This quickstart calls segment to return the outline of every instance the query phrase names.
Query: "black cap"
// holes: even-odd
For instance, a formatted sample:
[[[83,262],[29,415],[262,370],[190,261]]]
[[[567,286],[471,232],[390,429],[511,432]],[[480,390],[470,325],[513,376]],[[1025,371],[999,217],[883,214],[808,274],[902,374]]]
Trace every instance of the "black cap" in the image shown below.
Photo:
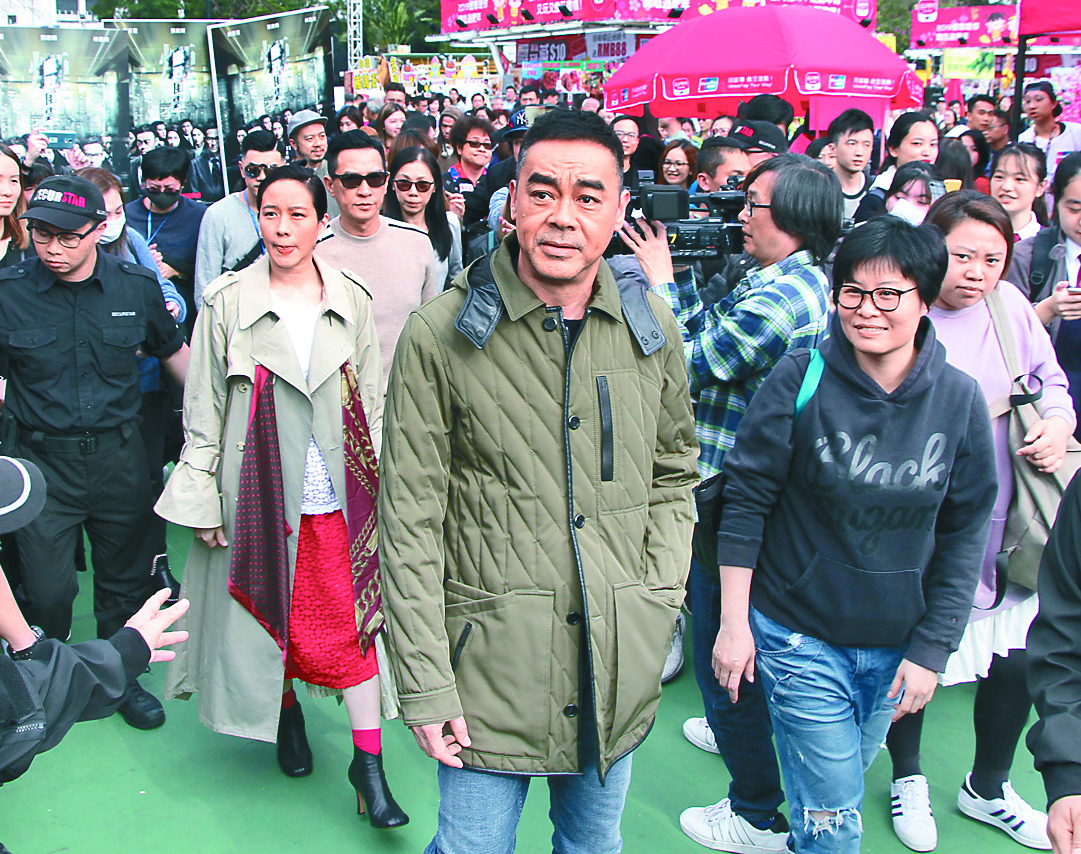
[[[77,231],[89,222],[99,223],[107,218],[107,214],[102,193],[92,182],[79,176],[63,175],[46,178],[38,184],[30,200],[28,208],[19,218],[44,222],[67,231]]]
[[[0,456],[0,534],[6,534],[22,528],[37,517],[44,505],[46,498],[46,484],[41,471],[35,464],[27,460],[4,456]]]
[[[733,146],[746,150],[757,149],[774,154],[780,154],[788,151],[788,143],[786,135],[775,125],[765,121],[757,120],[739,121],[731,130],[727,139]]]
[[[1040,80],[1029,84],[1024,87],[1023,94],[1027,94],[1033,91],[1041,91],[1045,93],[1055,105],[1053,109],[1053,116],[1058,117],[1064,111],[1059,103],[1053,86],[1048,80]]]

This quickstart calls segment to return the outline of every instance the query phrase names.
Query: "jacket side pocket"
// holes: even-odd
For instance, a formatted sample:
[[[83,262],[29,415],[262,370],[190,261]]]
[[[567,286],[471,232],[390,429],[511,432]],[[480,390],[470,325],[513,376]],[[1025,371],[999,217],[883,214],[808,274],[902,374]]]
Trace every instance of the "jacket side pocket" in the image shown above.
[[[451,667],[452,671],[457,671],[458,663],[473,630],[473,623],[467,620],[452,653],[451,660]]]

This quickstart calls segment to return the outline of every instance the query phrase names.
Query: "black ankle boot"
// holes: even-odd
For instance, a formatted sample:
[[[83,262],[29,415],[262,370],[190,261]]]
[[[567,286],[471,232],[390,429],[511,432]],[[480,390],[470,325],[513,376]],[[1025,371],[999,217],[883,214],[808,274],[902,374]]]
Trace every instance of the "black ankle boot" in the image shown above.
[[[170,595],[165,603],[166,607],[176,604],[180,597],[180,583],[172,576],[167,555],[163,554],[154,556],[152,566],[152,577],[157,585],[155,591],[168,587],[170,591]]]
[[[372,754],[355,747],[353,760],[348,771],[348,778],[358,795],[358,815],[364,814],[366,807],[371,827],[383,829],[402,826],[408,823],[409,818],[395,801],[389,790],[383,770],[381,754]]]
[[[277,756],[280,767],[287,776],[296,778],[311,775],[313,768],[313,756],[306,735],[303,715],[299,702],[294,702],[290,708],[281,710],[277,736]]]

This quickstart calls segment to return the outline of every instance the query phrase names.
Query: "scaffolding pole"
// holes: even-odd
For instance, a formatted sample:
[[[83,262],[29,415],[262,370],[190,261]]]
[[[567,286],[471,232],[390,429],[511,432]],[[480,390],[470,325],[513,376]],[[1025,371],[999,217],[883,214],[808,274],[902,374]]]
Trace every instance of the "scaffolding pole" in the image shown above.
[[[363,0],[347,0],[347,52],[348,70],[358,70],[363,54]]]

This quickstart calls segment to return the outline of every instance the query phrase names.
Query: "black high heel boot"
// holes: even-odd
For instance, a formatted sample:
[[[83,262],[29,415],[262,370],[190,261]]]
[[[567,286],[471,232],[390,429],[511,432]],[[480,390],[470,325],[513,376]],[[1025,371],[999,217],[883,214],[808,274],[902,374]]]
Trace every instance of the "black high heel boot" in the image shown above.
[[[294,701],[293,705],[280,711],[277,739],[277,757],[281,769],[287,776],[296,778],[311,775],[313,768],[313,757],[306,735],[303,714],[299,703]]]
[[[157,585],[156,590],[168,587],[171,593],[164,605],[169,606],[177,603],[180,597],[180,583],[172,576],[167,555],[161,554],[153,558],[151,574]]]
[[[348,778],[358,795],[358,815],[364,814],[366,808],[372,828],[384,829],[402,826],[408,823],[409,818],[395,801],[389,790],[383,770],[381,754],[372,754],[354,747],[354,757],[348,771]]]

